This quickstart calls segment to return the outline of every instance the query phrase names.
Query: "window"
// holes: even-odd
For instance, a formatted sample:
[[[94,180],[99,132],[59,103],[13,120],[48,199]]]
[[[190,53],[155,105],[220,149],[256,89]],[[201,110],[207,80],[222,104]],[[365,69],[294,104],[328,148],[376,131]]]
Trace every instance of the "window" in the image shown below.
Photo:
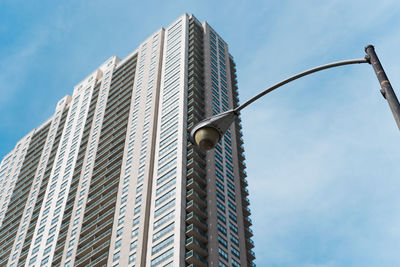
[[[120,257],[120,253],[118,250],[118,252],[114,254],[113,259],[113,261],[117,261]]]
[[[121,227],[121,228],[117,230],[117,237],[121,236],[123,232],[123,227]]]
[[[216,174],[217,178],[222,179],[220,180],[224,181],[224,178],[222,174],[217,170],[216,169]]]
[[[47,245],[51,243],[54,239],[54,235],[52,236],[51,237],[47,239],[46,244]]]
[[[140,219],[140,217],[136,217],[133,221],[133,226],[135,226],[139,223]]]
[[[227,181],[227,184],[229,188],[233,191],[235,191],[235,187],[231,182]]]
[[[169,213],[165,215],[160,219],[155,222],[154,225],[154,230],[158,228],[170,220],[173,219],[175,214],[174,215],[174,210]]]
[[[115,249],[119,248],[121,246],[122,240],[123,239],[119,239],[119,240],[115,242]]]
[[[141,205],[137,206],[134,210],[134,215],[136,215],[140,213],[141,209]]]
[[[227,235],[227,231],[225,227],[224,227],[218,223],[217,226],[218,230],[226,236]]]
[[[218,234],[218,239],[219,243],[225,247],[226,249],[227,247],[227,241],[219,235]]]
[[[173,256],[173,249],[175,248],[171,248],[150,262],[152,267],[160,265],[160,264]]]
[[[77,228],[74,228],[71,232],[71,236],[74,236],[77,232]]]
[[[155,201],[155,206],[157,207],[165,201],[175,195],[175,188],[173,189],[159,198]]]
[[[29,262],[30,266],[31,265],[36,261],[37,257],[38,256],[35,256],[31,258]]]
[[[227,261],[228,261],[228,255],[223,249],[219,248],[218,247],[218,252],[221,257]]]
[[[238,232],[238,228],[231,223],[229,221],[229,228],[234,232],[237,234]]]
[[[217,211],[217,218],[222,222],[225,224],[226,223],[226,219],[221,213]]]
[[[176,180],[176,178],[173,179],[156,190],[156,194],[157,196],[161,194],[161,193],[165,191],[175,184]]]
[[[41,266],[42,266],[49,262],[49,256],[48,256],[42,260]]]
[[[38,251],[40,247],[40,245],[36,246],[32,251],[32,254],[35,254],[37,251],[38,253]]]
[[[237,223],[237,218],[233,213],[232,214],[230,210],[229,212],[229,218],[236,223]]]
[[[42,240],[42,236],[38,237],[35,241],[35,244],[37,244]]]
[[[230,240],[235,244],[238,246],[239,246],[239,241],[234,235],[230,234]]]
[[[217,180],[216,179],[216,183],[217,187],[223,191],[224,191],[224,185],[220,182]]]
[[[171,235],[171,236],[161,242],[153,247],[152,250],[152,255],[153,255],[160,251],[168,246],[173,243],[174,239],[174,235]]]
[[[241,266],[240,263],[233,259],[232,260],[232,266],[235,267],[240,267]]]
[[[134,262],[136,258],[136,253],[135,253],[129,256],[129,264]]]
[[[216,194],[219,199],[224,202],[225,201],[225,197],[222,193],[217,190],[216,189]]]
[[[223,172],[223,167],[220,163],[216,161],[215,164],[216,167],[222,172]]]
[[[161,238],[174,229],[174,222],[172,223],[159,231],[154,234],[153,237],[152,241],[154,242]]]
[[[176,168],[173,169],[166,173],[162,176],[157,179],[157,185],[158,185],[164,181],[170,178],[174,175],[176,174]]]
[[[155,218],[159,216],[167,210],[171,208],[175,205],[175,199],[172,200],[160,208],[155,211],[154,216]]]
[[[133,230],[131,236],[133,238],[134,238],[138,235],[139,229],[140,228],[137,228]]]
[[[120,208],[120,213],[118,214],[123,215],[121,214],[125,213],[126,209],[126,206],[124,206]]]
[[[143,184],[142,184],[138,186],[136,190],[137,193],[141,192],[143,188]]]
[[[221,211],[225,212],[225,207],[222,203],[217,200],[216,202],[217,206]]]
[[[133,241],[130,245],[130,249],[131,251],[137,247],[137,240]]]
[[[237,250],[233,247],[231,245],[231,250],[232,254],[239,258],[240,258],[240,254],[238,250]]]

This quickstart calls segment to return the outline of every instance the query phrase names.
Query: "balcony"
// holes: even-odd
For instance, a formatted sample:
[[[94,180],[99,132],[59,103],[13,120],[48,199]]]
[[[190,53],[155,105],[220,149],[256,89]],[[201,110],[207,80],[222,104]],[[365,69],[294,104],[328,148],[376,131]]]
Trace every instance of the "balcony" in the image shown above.
[[[199,228],[204,231],[207,231],[207,226],[208,226],[206,221],[198,216],[193,212],[191,212],[186,215],[186,221],[187,225],[193,224]]]
[[[192,189],[190,189],[186,194],[186,199],[190,201],[191,200],[193,200],[197,202],[200,206],[205,207],[207,206],[206,199],[198,193]]]
[[[253,236],[253,232],[249,227],[245,227],[245,233],[246,237],[252,237]]]
[[[244,217],[244,223],[245,227],[250,227],[252,224],[252,222],[250,218],[248,217]]]
[[[247,257],[248,261],[253,261],[255,258],[255,253],[251,250],[247,250]]]
[[[194,169],[195,168],[189,168],[191,169],[187,169],[187,179],[193,179],[197,181],[195,182],[201,183],[203,186],[203,188],[206,184],[205,175],[201,174]]]
[[[186,227],[186,234],[188,237],[193,236],[201,242],[206,243],[207,241],[207,236],[206,232],[203,231],[198,228],[192,224]]]
[[[242,191],[242,195],[244,196],[248,196],[249,194],[248,189],[245,187],[241,187]]]
[[[249,249],[254,248],[255,244],[254,246],[254,241],[250,238],[246,238],[246,247],[251,248]]]
[[[251,215],[251,210],[247,207],[243,207],[242,211],[243,209],[243,215],[248,217],[249,216]]]
[[[82,227],[81,232],[81,236],[85,234],[85,232],[91,232],[96,230],[98,228],[106,226],[104,225],[112,224],[113,220],[113,217],[115,208],[114,208],[109,212],[108,216],[102,215],[105,217],[99,217],[95,220],[88,224]]]
[[[107,222],[97,229],[96,230],[98,231],[93,231],[89,232],[85,235],[81,235],[81,237],[78,244],[83,246],[86,244],[91,241],[92,238],[96,238],[96,235],[98,235],[98,233],[105,233],[109,230],[112,229],[112,224],[110,224],[113,220],[113,218]]]
[[[92,266],[97,266],[94,264],[96,264],[105,258],[108,257],[108,251],[110,243],[110,241],[108,241],[104,243],[96,248],[93,249],[90,253],[85,255],[81,258],[75,262],[74,266],[87,266],[91,265]],[[95,259],[93,261],[87,262],[85,262],[91,259]],[[91,255],[88,257],[86,256]],[[78,257],[79,256],[75,257],[78,258]]]
[[[202,185],[201,185],[196,181],[192,178],[193,179],[188,180],[186,186],[187,190],[191,190],[192,189],[201,195],[205,196],[206,194],[206,188]]]
[[[205,169],[205,165],[202,164],[197,161],[193,159],[195,158],[192,158],[187,161],[187,168],[189,169],[193,168],[201,177],[204,177],[206,174]]]
[[[197,214],[203,218],[204,219],[208,218],[207,217],[206,213],[206,209],[205,208],[200,206],[195,202],[192,200],[186,203],[186,212],[188,213],[193,212]]]
[[[187,238],[185,243],[186,247],[186,249],[191,250],[192,250],[197,253],[201,256],[203,257],[207,257],[208,253],[207,251],[207,247],[193,237],[188,237],[190,238]]]
[[[106,241],[111,239],[111,235],[112,229],[109,229],[109,230],[103,233],[102,233],[97,237],[96,237],[92,240],[83,246],[81,247],[79,247],[79,253],[90,254],[91,251],[93,246],[96,244],[101,244],[106,243]]]
[[[242,178],[244,179],[240,179],[242,186],[243,187],[247,187],[248,186],[248,182],[246,178]]]
[[[187,151],[187,156],[188,158],[192,158],[198,162],[202,165],[205,166],[206,164],[205,159],[205,155],[200,154],[201,152],[196,151],[193,147]]]
[[[242,196],[243,207],[244,206],[249,206],[250,205],[250,201],[249,200],[246,196]]]
[[[195,252],[192,250],[188,251],[185,256],[185,260],[188,264],[192,264],[193,266],[206,267],[207,265],[207,261],[205,260]]]

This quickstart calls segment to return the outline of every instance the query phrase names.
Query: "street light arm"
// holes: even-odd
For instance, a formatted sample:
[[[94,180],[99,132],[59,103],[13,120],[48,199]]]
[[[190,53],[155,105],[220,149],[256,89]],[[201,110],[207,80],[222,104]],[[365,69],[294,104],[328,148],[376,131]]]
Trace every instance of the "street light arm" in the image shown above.
[[[250,99],[248,101],[234,109],[234,113],[238,114],[240,110],[241,110],[258,99],[270,92],[290,82],[300,78],[308,75],[322,70],[331,68],[344,65],[356,64],[365,63],[370,63],[369,59],[353,59],[351,60],[347,60],[335,62],[313,68],[297,74],[286,79],[268,88],[262,92]]]
[[[215,115],[200,122],[193,127],[190,133],[190,139],[192,143],[197,145],[206,150],[214,148],[236,117],[238,116],[241,110],[258,99],[270,92],[290,82],[318,71],[340,66],[353,64],[368,63],[372,65],[382,89],[381,92],[384,97],[387,101],[391,109],[396,122],[400,130],[400,104],[378,58],[372,45],[368,45],[365,49],[367,55],[362,59],[354,59],[335,62],[313,68],[297,74],[286,79],[266,89],[243,104],[235,108],[219,114]]]

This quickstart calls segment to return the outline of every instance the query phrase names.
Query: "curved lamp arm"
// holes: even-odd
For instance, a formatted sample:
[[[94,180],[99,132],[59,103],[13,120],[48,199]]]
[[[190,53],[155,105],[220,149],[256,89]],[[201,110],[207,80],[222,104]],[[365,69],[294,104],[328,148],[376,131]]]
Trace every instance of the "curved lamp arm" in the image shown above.
[[[364,59],[354,59],[335,62],[313,68],[297,74],[286,79],[268,88],[234,109],[215,115],[200,122],[194,126],[190,133],[190,140],[193,144],[197,145],[206,150],[209,150],[215,147],[215,146],[221,138],[242,109],[260,98],[270,92],[290,82],[305,76],[322,70],[345,65],[365,63],[371,64],[375,71],[378,79],[382,88],[381,93],[388,102],[394,116],[397,124],[400,130],[400,104],[381,65],[372,45],[368,45],[365,50],[367,54]]]
[[[268,93],[290,82],[300,78],[319,71],[327,69],[344,65],[356,64],[365,63],[369,63],[369,59],[364,58],[362,59],[354,59],[335,62],[313,68],[297,74],[286,79],[268,88],[262,92],[247,101],[238,107],[233,110],[236,112],[238,112],[247,106]]]

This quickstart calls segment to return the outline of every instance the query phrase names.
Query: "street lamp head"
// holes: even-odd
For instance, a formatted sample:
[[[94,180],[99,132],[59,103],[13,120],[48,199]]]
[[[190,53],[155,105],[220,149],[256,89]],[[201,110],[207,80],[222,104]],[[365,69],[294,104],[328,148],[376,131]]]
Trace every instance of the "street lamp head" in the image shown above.
[[[225,133],[234,120],[237,114],[234,110],[231,110],[226,112],[218,114],[202,121],[197,124],[192,130],[190,134],[190,141],[194,144],[205,150],[209,150],[213,149]]]
[[[194,135],[195,144],[197,144],[197,145],[205,150],[210,150],[214,148],[221,138],[221,136],[219,132],[214,128],[205,126],[197,130]]]

